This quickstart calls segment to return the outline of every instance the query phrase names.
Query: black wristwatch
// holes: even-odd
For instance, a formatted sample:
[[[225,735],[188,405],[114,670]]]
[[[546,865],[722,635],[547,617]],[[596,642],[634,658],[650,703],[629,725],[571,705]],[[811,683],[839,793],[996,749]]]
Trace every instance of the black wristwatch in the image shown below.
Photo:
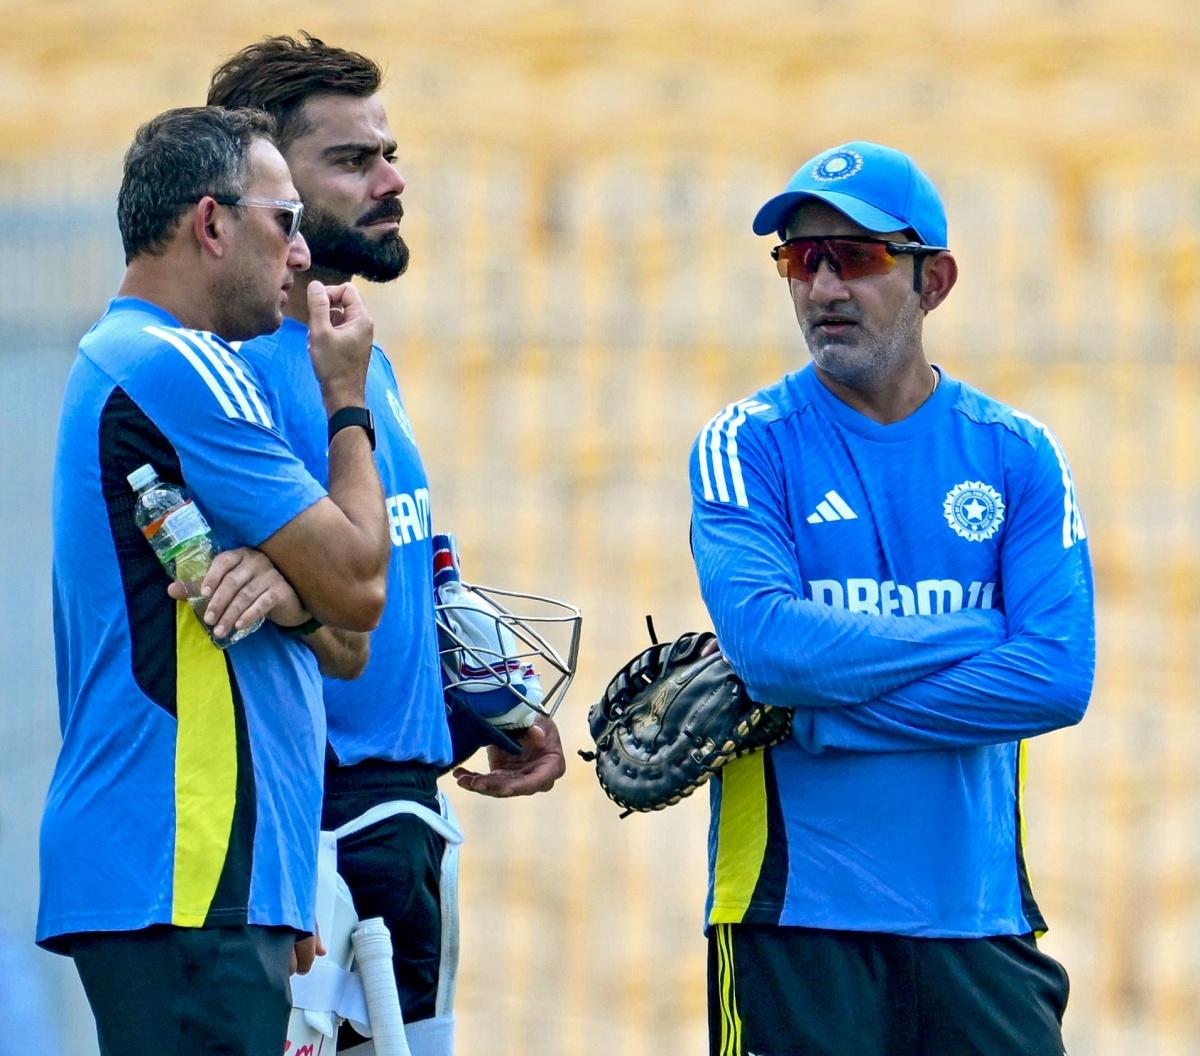
[[[355,426],[363,427],[367,435],[371,450],[375,450],[376,444],[376,438],[372,413],[367,407],[348,406],[338,410],[328,420],[328,442],[331,443],[335,435],[344,428]]]
[[[319,630],[323,625],[316,617],[310,617],[306,622],[299,625],[289,627],[283,626],[279,628],[284,633],[295,638],[303,638]]]

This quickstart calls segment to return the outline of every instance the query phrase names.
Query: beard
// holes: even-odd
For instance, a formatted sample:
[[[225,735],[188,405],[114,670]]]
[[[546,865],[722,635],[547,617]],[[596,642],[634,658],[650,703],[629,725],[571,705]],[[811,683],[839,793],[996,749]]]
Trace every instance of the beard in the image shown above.
[[[811,319],[803,320],[801,328],[814,364],[835,381],[852,389],[869,388],[881,378],[885,378],[910,357],[914,347],[919,347],[924,314],[918,297],[914,296],[901,307],[891,325],[882,333],[872,333],[862,329],[861,318],[855,332],[848,337],[828,336],[820,332]],[[813,319],[821,314],[817,311],[812,311]]]
[[[353,226],[349,226],[335,216],[315,205],[305,207],[301,229],[310,251],[313,266],[344,275],[357,276],[372,282],[389,282],[403,274],[409,264],[409,249],[397,231],[377,240],[371,239],[357,229],[375,221],[389,219],[400,221],[403,215],[403,208],[398,199],[386,199],[360,217]]]

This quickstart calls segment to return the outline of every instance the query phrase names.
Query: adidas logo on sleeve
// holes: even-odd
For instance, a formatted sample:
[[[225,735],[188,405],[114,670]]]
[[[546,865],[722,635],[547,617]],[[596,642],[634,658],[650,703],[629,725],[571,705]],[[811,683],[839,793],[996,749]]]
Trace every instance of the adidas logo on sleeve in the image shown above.
[[[816,524],[857,519],[857,515],[845,500],[834,490],[829,490],[818,504],[815,511],[806,517],[807,523]]]

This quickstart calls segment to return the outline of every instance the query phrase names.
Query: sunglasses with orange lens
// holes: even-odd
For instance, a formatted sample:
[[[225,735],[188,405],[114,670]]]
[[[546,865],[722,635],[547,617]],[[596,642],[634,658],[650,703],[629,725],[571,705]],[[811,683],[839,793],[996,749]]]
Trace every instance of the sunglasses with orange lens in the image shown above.
[[[827,261],[834,273],[845,281],[888,272],[895,266],[898,256],[928,254],[946,251],[945,247],[931,246],[913,242],[896,242],[854,237],[791,238],[770,250],[781,277],[804,282],[813,282],[822,261]]]

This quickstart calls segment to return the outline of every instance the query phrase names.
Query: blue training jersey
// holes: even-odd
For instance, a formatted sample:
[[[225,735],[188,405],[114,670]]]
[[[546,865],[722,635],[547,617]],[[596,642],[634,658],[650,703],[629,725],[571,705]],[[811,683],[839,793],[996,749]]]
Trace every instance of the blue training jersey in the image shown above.
[[[324,685],[329,740],[341,766],[351,765],[367,759],[423,762],[443,767],[450,762],[451,752],[435,631],[431,521],[428,480],[390,363],[378,347],[373,349],[365,396],[374,418],[377,439],[376,460],[384,490],[393,546],[388,576],[387,601],[382,619],[372,635],[369,661],[361,677],[353,681],[326,679]],[[328,447],[325,409],[309,356],[307,326],[287,318],[278,332],[242,344],[241,351],[258,372],[268,390],[271,409],[289,443],[318,481],[328,482]]]
[[[312,930],[324,739],[319,673],[309,651],[270,623],[224,652],[214,646],[188,606],[167,596],[168,577],[134,520],[135,496],[125,475],[149,462],[163,480],[186,485],[222,547],[256,546],[326,494],[280,437],[254,373],[229,345],[211,334],[183,329],[166,311],[139,299],[119,297],[83,339],[66,387],[53,482],[53,604],[62,747],[50,785],[41,834],[41,898],[37,934],[40,943],[61,949],[55,938],[79,931],[133,930],[160,923],[188,927],[254,924]]]
[[[754,922],[937,937],[972,937],[1044,930],[1024,863],[1022,805],[1023,739],[1077,722],[1087,706],[1094,670],[1093,585],[1085,532],[1066,456],[1047,427],[944,375],[931,397],[904,421],[881,426],[834,397],[810,366],[726,408],[705,427],[691,453],[692,545],[701,591],[725,654],[756,700],[795,709],[792,740],[727,765],[711,791],[709,923]]]

